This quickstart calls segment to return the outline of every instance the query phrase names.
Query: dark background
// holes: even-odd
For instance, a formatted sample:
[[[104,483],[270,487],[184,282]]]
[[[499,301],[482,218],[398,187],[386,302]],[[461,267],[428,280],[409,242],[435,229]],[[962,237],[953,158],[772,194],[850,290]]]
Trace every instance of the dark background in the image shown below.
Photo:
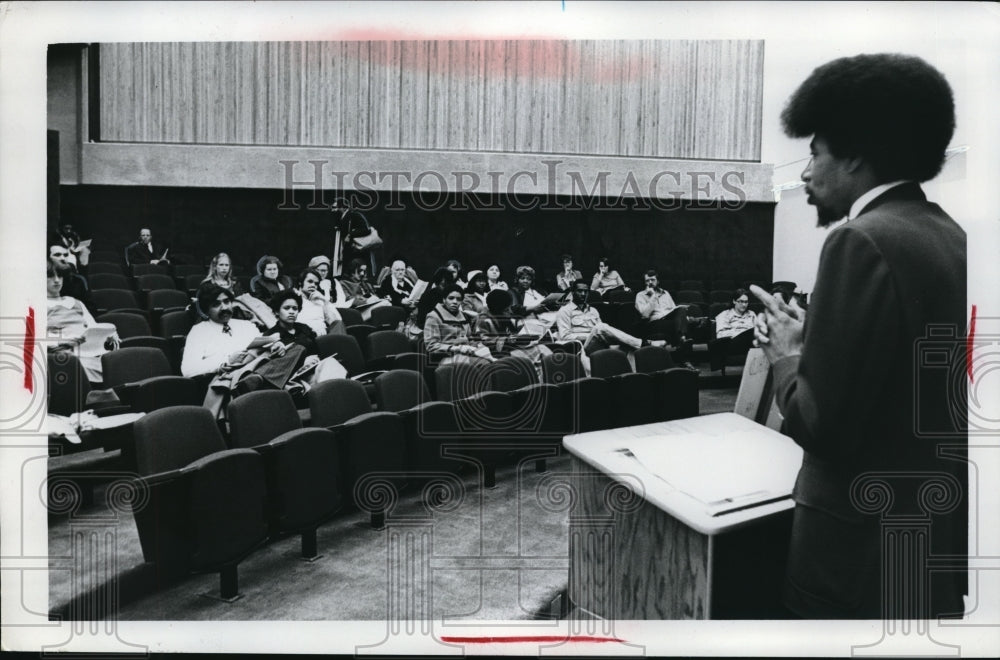
[[[568,198],[481,196],[475,209],[471,199],[426,200],[441,208],[424,210],[409,193],[382,193],[371,209],[363,212],[384,239],[384,246],[375,252],[379,268],[398,253],[426,279],[449,258],[461,260],[464,270],[483,269],[493,262],[500,264],[503,279],[512,282],[517,265],[533,265],[542,283],[552,282],[561,267],[560,254],[572,253],[575,267],[588,278],[595,273],[598,259],[605,256],[630,284],[641,285],[643,272],[649,267],[659,269],[661,280],[702,279],[770,280],[772,267],[774,204],[747,203],[740,209],[683,207],[670,210],[626,206],[613,207],[609,200],[588,209]],[[314,202],[312,191],[299,190],[288,200],[282,190],[73,185],[59,186],[58,209],[62,218],[73,223],[81,237],[94,239],[92,250],[122,249],[137,239],[140,228],[149,226],[155,239],[167,240],[174,255],[190,254],[192,263],[204,264],[219,251],[227,251],[244,274],[252,274],[257,259],[265,253],[279,256],[290,273],[304,266],[313,255],[332,253],[334,216],[329,210],[307,208]],[[327,190],[320,203],[330,203],[341,194]],[[278,208],[298,204],[298,209]]]

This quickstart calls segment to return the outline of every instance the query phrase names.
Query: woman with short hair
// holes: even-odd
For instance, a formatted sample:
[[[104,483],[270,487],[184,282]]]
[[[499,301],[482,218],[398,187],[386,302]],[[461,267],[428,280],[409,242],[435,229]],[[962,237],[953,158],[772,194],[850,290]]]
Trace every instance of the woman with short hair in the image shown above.
[[[283,264],[276,256],[265,255],[258,260],[256,267],[257,273],[250,281],[251,295],[265,302],[269,302],[270,298],[279,292],[293,287],[291,279],[282,273]]]

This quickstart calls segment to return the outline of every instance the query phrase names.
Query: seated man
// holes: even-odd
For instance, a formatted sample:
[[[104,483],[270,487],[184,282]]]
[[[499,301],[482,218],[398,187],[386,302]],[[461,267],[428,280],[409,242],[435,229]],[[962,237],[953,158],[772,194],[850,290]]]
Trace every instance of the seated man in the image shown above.
[[[641,318],[635,330],[637,335],[646,339],[661,337],[676,348],[675,361],[687,368],[694,368],[689,361],[692,345],[685,335],[688,321],[687,316],[687,305],[676,305],[669,293],[658,285],[658,273],[651,268],[644,275],[645,288],[636,295],[635,307]]]
[[[62,287],[60,295],[74,298],[89,306],[90,302],[89,289],[87,281],[83,276],[78,273],[71,260],[70,250],[59,244],[52,244],[49,248],[49,256],[59,269],[62,277]]]
[[[90,241],[81,241],[80,235],[75,231],[71,222],[63,220],[59,224],[57,229],[52,235],[49,241],[50,245],[60,245],[66,248],[70,254],[69,261],[76,266],[80,270],[84,270],[89,262],[90,246],[89,248]]]
[[[588,355],[598,350],[607,348],[612,344],[624,344],[632,348],[639,348],[642,344],[641,340],[601,321],[599,312],[587,303],[591,286],[584,280],[576,280],[572,287],[572,302],[562,307],[556,314],[557,341],[579,341],[583,343],[584,353]]]
[[[344,323],[335,305],[327,300],[319,289],[320,275],[315,269],[310,268],[305,270],[299,275],[297,291],[301,297],[301,309],[297,315],[297,321],[310,327],[316,335],[335,334],[346,334]]]
[[[215,284],[208,283],[198,291],[198,306],[209,318],[193,326],[186,339],[180,372],[187,377],[228,373],[248,363],[248,351],[259,348],[268,348],[278,353],[283,347],[277,334],[262,336],[253,322],[234,319],[232,309],[233,298],[230,292]]]
[[[411,278],[404,260],[398,259],[393,261],[387,276],[383,278],[378,290],[378,295],[388,299],[393,305],[413,310],[415,304],[409,299],[417,280]]]
[[[169,264],[168,253],[169,255],[169,246],[158,241],[154,246],[150,229],[146,228],[140,229],[139,241],[133,243],[126,248],[126,260],[129,266],[137,264]]]
[[[730,355],[745,355],[753,344],[756,316],[749,308],[749,292],[745,289],[739,288],[734,291],[733,298],[733,307],[723,311],[716,316],[715,323],[716,340],[709,342],[710,365],[713,371],[724,368],[725,358]]]

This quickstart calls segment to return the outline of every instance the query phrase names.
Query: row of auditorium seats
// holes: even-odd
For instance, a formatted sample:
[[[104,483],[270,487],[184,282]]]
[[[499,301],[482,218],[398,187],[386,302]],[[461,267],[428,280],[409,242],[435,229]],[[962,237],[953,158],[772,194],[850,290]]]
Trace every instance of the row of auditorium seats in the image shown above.
[[[537,460],[557,454],[559,441],[568,434],[698,415],[697,376],[681,368],[653,373],[568,379],[559,384],[535,383],[508,392],[484,391],[452,401],[433,401],[420,373],[404,370],[388,372],[376,379],[379,411],[373,413],[363,386],[351,380],[327,381],[310,391],[314,427],[302,428],[289,394],[279,390],[253,392],[235,399],[230,408],[231,435],[228,447],[209,411],[197,406],[176,406],[152,412],[135,423],[136,491],[145,504],[134,511],[144,557],[167,576],[181,572],[220,572],[220,592],[225,599],[238,595],[237,566],[242,559],[270,538],[301,534],[303,558],[317,557],[317,528],[347,506],[369,512],[374,527],[381,527],[394,495],[409,485],[452,480],[470,466],[480,466],[485,488],[495,485],[495,466],[501,462]],[[573,365],[573,355],[566,353],[562,359]]]

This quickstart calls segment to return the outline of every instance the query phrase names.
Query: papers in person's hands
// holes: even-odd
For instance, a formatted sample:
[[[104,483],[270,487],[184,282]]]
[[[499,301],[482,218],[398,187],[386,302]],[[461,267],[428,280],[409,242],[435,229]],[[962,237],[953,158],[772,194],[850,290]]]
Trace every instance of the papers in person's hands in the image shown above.
[[[83,342],[80,346],[79,353],[81,357],[92,357],[99,356],[107,352],[105,348],[105,344],[108,338],[116,335],[116,325],[109,323],[96,323],[86,329],[84,336]]]
[[[428,282],[419,279],[414,285],[411,292],[404,300],[409,302],[411,304],[417,304],[428,287]]]

